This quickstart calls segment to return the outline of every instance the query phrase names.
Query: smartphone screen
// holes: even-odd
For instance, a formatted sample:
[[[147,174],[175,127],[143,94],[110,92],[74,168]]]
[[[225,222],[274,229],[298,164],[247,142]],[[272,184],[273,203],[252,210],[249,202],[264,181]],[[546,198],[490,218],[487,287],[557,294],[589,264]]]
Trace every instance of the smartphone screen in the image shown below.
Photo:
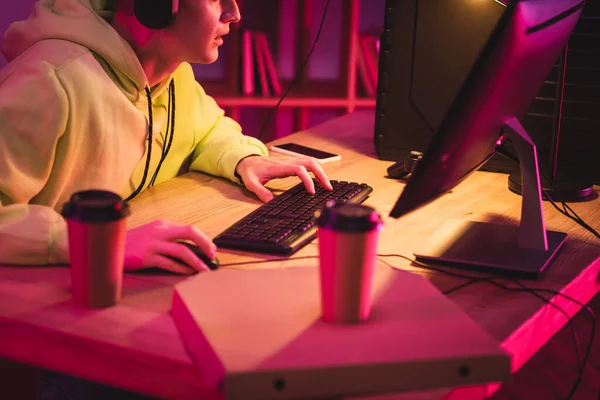
[[[286,143],[282,144],[274,145],[270,148],[274,151],[277,151],[285,154],[294,155],[298,155],[312,157],[322,162],[327,161],[331,161],[338,160],[341,158],[339,155],[309,147],[305,146],[295,143]]]

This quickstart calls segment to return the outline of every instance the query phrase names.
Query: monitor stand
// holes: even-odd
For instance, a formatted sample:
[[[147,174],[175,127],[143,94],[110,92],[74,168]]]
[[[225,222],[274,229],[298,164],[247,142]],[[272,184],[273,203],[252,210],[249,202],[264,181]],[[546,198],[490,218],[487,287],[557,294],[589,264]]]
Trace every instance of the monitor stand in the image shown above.
[[[441,262],[470,268],[492,270],[498,272],[507,272],[532,277],[536,276],[545,269],[565,240],[567,235],[561,232],[546,231],[542,206],[541,187],[538,167],[536,146],[516,117],[505,120],[504,131],[511,139],[516,149],[520,161],[522,185],[522,205],[520,226],[514,226],[459,220],[451,220],[439,229],[423,251],[416,252],[415,256],[422,261]]]

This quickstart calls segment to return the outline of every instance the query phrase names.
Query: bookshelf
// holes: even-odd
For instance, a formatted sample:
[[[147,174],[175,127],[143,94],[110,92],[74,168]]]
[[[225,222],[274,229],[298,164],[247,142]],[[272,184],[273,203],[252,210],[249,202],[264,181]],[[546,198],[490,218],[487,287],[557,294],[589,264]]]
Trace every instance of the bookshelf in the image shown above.
[[[325,8],[326,0],[238,0],[242,15],[242,21],[234,26],[221,49],[219,60],[214,64],[206,66],[195,65],[196,78],[205,89],[231,117],[241,122],[246,134],[256,136],[260,128],[296,76],[307,56],[315,39]],[[268,140],[299,130],[337,115],[348,113],[360,108],[374,108],[377,66],[377,53],[369,53],[371,68],[368,77],[358,61],[366,56],[361,48],[361,39],[371,41],[373,49],[384,24],[384,0],[331,0],[318,42],[309,62],[297,81],[280,106],[261,138]],[[272,69],[269,74],[269,57]]]

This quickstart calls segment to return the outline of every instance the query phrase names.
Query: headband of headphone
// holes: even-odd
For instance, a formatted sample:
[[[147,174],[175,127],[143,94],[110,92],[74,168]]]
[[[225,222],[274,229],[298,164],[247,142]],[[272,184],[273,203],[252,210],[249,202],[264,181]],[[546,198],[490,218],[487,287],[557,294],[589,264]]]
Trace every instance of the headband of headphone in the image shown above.
[[[140,23],[148,28],[156,30],[164,29],[172,23],[179,8],[179,0],[134,0],[134,12],[136,17]]]

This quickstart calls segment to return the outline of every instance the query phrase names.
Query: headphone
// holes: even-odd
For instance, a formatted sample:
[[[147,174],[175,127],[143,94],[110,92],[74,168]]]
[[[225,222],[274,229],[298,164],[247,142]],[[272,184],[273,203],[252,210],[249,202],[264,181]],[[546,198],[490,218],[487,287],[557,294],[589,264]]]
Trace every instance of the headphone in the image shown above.
[[[179,8],[179,0],[134,0],[134,14],[140,23],[150,29],[157,30],[166,29],[174,20]]]

